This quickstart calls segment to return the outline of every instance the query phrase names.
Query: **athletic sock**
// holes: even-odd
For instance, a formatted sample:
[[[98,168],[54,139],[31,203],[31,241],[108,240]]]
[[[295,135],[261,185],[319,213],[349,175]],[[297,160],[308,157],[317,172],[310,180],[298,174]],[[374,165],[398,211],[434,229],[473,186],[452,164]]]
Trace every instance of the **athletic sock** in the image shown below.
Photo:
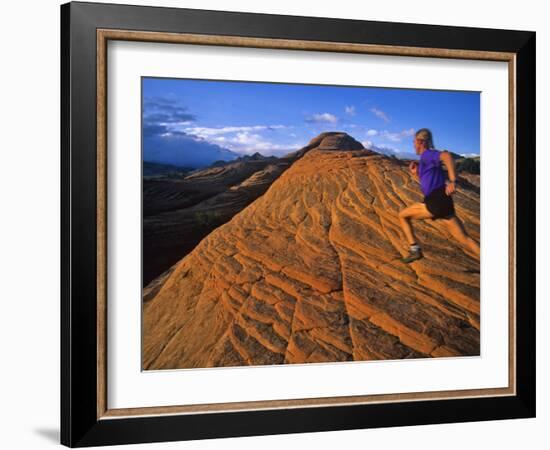
[[[412,252],[416,252],[420,251],[420,246],[416,243],[414,243],[410,245],[410,251]]]

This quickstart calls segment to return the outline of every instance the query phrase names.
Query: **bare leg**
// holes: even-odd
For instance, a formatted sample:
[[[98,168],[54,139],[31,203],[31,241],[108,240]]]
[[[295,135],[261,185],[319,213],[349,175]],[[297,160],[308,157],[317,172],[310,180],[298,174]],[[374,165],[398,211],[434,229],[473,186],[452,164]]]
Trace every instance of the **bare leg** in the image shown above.
[[[413,229],[411,223],[411,219],[419,220],[420,219],[428,219],[432,217],[432,215],[427,209],[425,203],[416,203],[402,210],[399,214],[399,218],[402,229],[404,233],[409,244],[410,245],[416,242],[416,240]]]
[[[468,235],[461,221],[457,216],[453,216],[452,218],[444,220],[448,230],[451,234],[460,244],[468,249],[477,256],[478,260],[480,256],[480,248],[478,243],[472,238]]]

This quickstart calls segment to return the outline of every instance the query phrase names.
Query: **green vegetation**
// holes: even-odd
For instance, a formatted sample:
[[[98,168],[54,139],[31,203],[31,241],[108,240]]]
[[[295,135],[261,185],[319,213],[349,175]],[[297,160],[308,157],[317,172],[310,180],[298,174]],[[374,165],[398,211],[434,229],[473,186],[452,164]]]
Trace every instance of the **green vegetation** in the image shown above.
[[[456,161],[456,167],[459,172],[467,172],[473,174],[480,174],[480,162],[479,158],[463,158]]]

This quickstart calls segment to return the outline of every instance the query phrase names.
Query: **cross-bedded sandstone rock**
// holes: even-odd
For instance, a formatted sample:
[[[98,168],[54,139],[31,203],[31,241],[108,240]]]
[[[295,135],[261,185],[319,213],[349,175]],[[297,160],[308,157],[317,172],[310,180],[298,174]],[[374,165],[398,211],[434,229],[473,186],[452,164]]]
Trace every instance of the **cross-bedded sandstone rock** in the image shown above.
[[[467,355],[479,355],[480,348],[479,261],[459,247],[437,221],[415,222],[417,234],[426,257],[407,266],[398,260],[407,250],[396,214],[406,205],[421,200],[419,185],[410,177],[405,163],[364,149],[360,143],[344,133],[323,133],[294,155],[302,156],[273,182],[264,194],[202,240],[195,249],[145,289],[143,316],[143,369],[159,369],[431,357]],[[474,187],[459,187],[455,197],[455,208],[470,234],[479,241],[479,193]]]

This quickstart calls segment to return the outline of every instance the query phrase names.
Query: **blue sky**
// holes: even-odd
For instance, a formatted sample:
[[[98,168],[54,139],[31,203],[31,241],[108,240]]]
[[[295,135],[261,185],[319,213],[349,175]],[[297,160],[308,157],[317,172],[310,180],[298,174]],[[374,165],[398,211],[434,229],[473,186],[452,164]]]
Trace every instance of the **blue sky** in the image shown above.
[[[302,147],[322,131],[345,131],[369,148],[402,157],[410,157],[413,152],[412,139],[415,130],[426,126],[433,131],[435,148],[445,149],[461,154],[479,154],[480,142],[480,97],[478,92],[465,92],[270,83],[175,79],[142,78],[143,110],[143,160],[195,166],[205,165],[217,159],[232,159],[237,156],[257,152],[267,155],[279,156]]]

